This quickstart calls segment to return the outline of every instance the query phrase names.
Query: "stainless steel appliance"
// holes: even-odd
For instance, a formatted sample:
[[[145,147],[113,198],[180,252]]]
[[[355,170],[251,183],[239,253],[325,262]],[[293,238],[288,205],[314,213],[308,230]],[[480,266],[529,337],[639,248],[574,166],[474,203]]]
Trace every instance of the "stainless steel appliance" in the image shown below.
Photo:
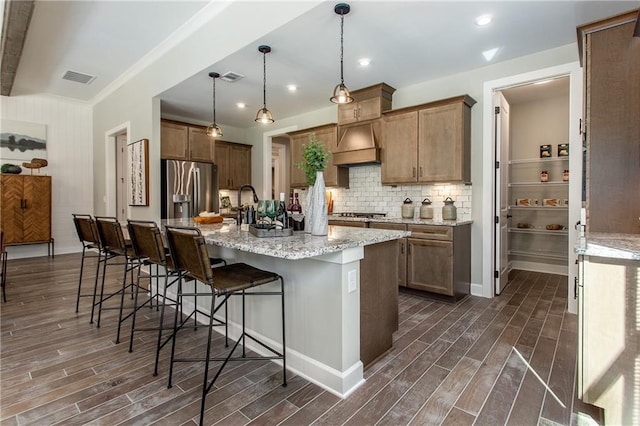
[[[162,204],[161,214],[163,219],[174,218],[186,218],[193,217],[204,211],[213,212],[219,212],[219,205],[217,173],[217,168],[216,164],[174,160],[161,160]]]

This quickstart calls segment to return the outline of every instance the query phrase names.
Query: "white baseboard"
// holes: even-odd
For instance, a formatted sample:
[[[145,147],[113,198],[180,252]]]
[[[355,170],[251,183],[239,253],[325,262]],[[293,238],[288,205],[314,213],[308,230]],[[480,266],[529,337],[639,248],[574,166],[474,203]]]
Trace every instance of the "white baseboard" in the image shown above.
[[[524,261],[512,261],[512,269],[516,269],[521,270],[537,272],[553,274],[568,276],[568,265],[556,265],[544,263]]]

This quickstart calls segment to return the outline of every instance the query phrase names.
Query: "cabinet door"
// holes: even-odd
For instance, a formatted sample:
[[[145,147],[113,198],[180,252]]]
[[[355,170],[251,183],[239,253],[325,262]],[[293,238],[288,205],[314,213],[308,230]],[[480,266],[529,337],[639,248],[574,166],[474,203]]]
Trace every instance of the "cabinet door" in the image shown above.
[[[402,238],[397,240],[398,247],[398,264],[397,275],[398,285],[405,287],[407,286],[406,280],[407,268],[407,238]],[[406,231],[406,225],[402,224],[380,223],[374,222],[370,222],[368,227],[376,229],[384,229]]]
[[[304,171],[297,166],[297,164],[303,161],[303,144],[308,142],[309,133],[305,133],[303,134],[298,134],[290,137],[290,151],[291,155],[290,172],[290,186],[293,188],[304,188],[308,187]]]
[[[23,196],[24,200],[23,231],[23,242],[30,242],[49,241],[51,238],[51,178],[48,176],[24,176],[24,191]]]
[[[465,166],[464,161],[469,161],[468,156],[465,152],[464,140],[463,106],[462,102],[425,109],[419,112],[418,153],[418,181],[427,183],[432,182],[462,182],[470,180],[465,174]]]
[[[23,242],[23,208],[23,182],[24,176],[4,174],[0,176],[0,226],[4,232],[5,242],[7,244]]]
[[[379,97],[359,101],[357,106],[358,110],[357,115],[358,121],[370,120],[375,119],[380,117],[381,113],[381,98]]]
[[[407,283],[408,287],[440,294],[448,296],[454,296],[453,285],[453,243],[445,241],[427,240],[408,238]]]
[[[358,112],[357,107],[357,102],[353,102],[348,104],[342,104],[338,105],[338,116],[337,120],[339,125],[353,123],[358,121],[357,112]]]
[[[415,154],[417,150],[418,126],[418,115],[417,111],[411,111],[406,113],[386,116],[384,120],[381,159],[381,182],[385,184],[408,183],[415,183],[417,179],[416,159]]]
[[[231,180],[229,158],[229,153],[230,151],[229,144],[219,141],[215,141],[215,155],[217,167],[218,181],[219,189],[231,189]]]
[[[247,146],[232,145],[231,144],[229,151],[229,165],[231,184],[231,188],[236,189],[240,188],[243,184],[251,184],[251,147]]]
[[[317,130],[315,132],[317,140],[322,142],[326,151],[329,152],[334,152],[337,148],[337,127],[334,126],[329,128]],[[330,187],[339,186],[338,177],[339,168],[337,166],[333,166],[331,157],[330,156],[324,172],[325,186]]]
[[[189,141],[188,126],[176,123],[163,121],[161,124],[161,158],[168,159],[187,160],[189,157]]]
[[[188,132],[189,138],[190,161],[213,163],[215,158],[215,140],[207,135],[205,128],[195,127],[189,127]]]

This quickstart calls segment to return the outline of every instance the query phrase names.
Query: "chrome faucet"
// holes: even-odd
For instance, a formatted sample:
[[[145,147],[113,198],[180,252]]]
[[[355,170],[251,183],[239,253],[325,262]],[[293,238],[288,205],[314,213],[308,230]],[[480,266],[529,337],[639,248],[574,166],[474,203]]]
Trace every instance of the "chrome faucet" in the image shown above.
[[[238,201],[237,205],[238,207],[237,216],[236,221],[237,219],[237,224],[239,227],[242,223],[243,217],[241,205],[241,196],[244,189],[251,189],[253,196],[254,203],[258,203],[259,199],[254,188],[250,185],[246,184],[240,187],[238,191]]]

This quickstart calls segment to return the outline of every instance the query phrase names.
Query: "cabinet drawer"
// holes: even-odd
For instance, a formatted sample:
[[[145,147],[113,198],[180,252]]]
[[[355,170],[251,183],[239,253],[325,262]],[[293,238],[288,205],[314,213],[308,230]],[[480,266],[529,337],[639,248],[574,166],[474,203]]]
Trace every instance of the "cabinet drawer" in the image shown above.
[[[383,229],[405,231],[406,229],[406,224],[386,223],[370,222],[369,224],[369,228]]]
[[[356,227],[360,227],[364,228],[368,225],[367,224],[366,222],[353,221],[330,220],[329,220],[328,224],[330,225],[337,226]]]
[[[440,240],[451,241],[453,236],[453,228],[449,226],[420,225],[419,225],[409,225],[407,230],[411,231],[411,238],[425,239]]]

